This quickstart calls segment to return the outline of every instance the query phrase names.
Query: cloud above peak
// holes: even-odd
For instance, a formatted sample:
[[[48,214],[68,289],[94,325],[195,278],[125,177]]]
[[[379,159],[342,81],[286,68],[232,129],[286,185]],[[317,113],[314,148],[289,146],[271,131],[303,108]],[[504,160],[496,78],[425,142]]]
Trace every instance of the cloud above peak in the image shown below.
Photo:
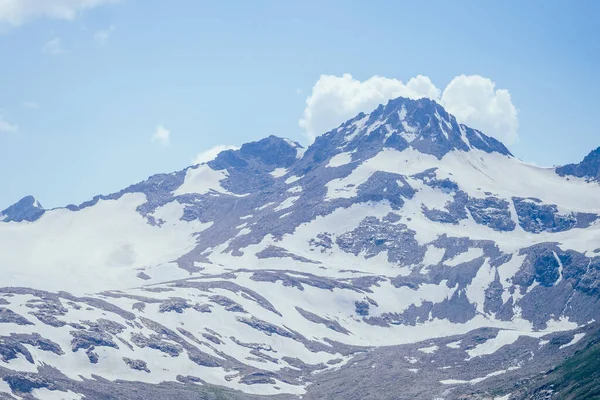
[[[496,89],[496,85],[492,80],[477,75],[471,76],[460,75],[454,78],[445,88],[440,100],[441,105],[460,122],[477,129],[500,140],[509,145],[518,142],[518,113],[516,107],[512,104],[510,93],[504,89]]]
[[[14,26],[18,26],[29,20],[41,17],[46,17],[69,20],[74,19],[79,12],[105,4],[115,3],[122,0],[0,0],[0,23],[6,23]]]
[[[315,137],[332,129],[361,112],[370,112],[380,104],[385,104],[388,100],[399,97],[405,97],[413,99],[428,98],[435,100],[443,106],[461,122],[497,138],[510,146],[518,140],[518,124],[517,111],[511,100],[509,91],[501,89],[497,90],[494,82],[487,78],[476,75],[470,76],[463,75],[456,77],[442,90],[438,89],[428,77],[421,75],[411,78],[405,83],[397,79],[375,76],[363,81],[357,80],[348,73],[341,76],[329,75],[322,75],[312,88],[312,92],[306,101],[306,106],[302,117],[299,122],[309,140],[313,141]]]
[[[151,139],[152,142],[157,142],[163,146],[168,146],[170,143],[170,136],[171,132],[162,125],[158,125]]]

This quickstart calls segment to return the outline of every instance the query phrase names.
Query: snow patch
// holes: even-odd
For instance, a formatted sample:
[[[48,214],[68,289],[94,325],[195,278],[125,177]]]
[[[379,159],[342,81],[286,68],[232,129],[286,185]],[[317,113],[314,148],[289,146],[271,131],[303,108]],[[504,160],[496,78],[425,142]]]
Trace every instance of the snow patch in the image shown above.
[[[427,354],[434,354],[440,348],[436,345],[433,345],[431,346],[417,349],[420,351]]]
[[[78,394],[71,391],[64,392],[56,390],[52,391],[43,387],[42,389],[35,389],[31,391],[31,395],[36,399],[41,400],[79,400],[84,399],[84,396]]]
[[[297,176],[291,176],[285,180],[285,183],[289,185],[301,179],[303,177]]]
[[[280,205],[274,208],[274,211],[279,211],[292,207],[299,198],[299,196],[292,196],[287,198],[280,204]]]
[[[271,172],[270,171],[270,175],[274,177],[274,178],[278,178],[282,177],[286,174],[288,170],[285,168],[277,168]]]
[[[326,166],[326,167],[331,168],[342,166],[347,164],[351,162],[352,161],[352,157],[351,153],[343,152],[345,153],[340,153],[331,158]]]
[[[559,348],[559,349],[563,349],[567,347],[571,346],[579,342],[585,335],[585,333],[576,333],[573,338],[569,343],[561,345]]]
[[[485,342],[478,345],[471,349],[467,350],[467,353],[469,356],[468,360],[478,357],[495,353],[496,351],[505,346],[515,343],[521,335],[521,333],[517,331],[502,330],[498,332],[496,337],[488,340]]]
[[[475,247],[471,247],[465,252],[460,253],[451,259],[444,261],[444,264],[453,267],[471,261],[484,255],[483,249]]]
[[[469,380],[457,380],[453,379],[445,380],[440,381],[441,384],[446,385],[469,384],[476,384],[481,382],[491,377],[502,375],[508,372],[516,370],[521,367],[509,367],[509,369],[496,371],[486,375],[486,376]]]
[[[179,188],[175,190],[174,195],[177,196],[187,194],[207,194],[213,192],[224,194],[239,196],[232,193],[223,188],[220,184],[220,182],[228,177],[228,173],[226,169],[218,171],[213,170],[211,167],[205,164],[192,167],[187,170],[184,182]]]

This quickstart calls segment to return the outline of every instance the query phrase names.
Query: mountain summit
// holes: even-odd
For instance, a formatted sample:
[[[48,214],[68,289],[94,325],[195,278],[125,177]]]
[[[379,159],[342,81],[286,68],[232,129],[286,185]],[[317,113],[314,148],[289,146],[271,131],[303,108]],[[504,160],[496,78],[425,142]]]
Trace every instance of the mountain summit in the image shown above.
[[[423,153],[433,155],[440,159],[449,152],[455,150],[468,151],[472,149],[477,149],[487,152],[496,152],[507,155],[512,155],[509,151],[501,142],[478,131],[457,122],[455,117],[447,113],[444,108],[432,100],[425,98],[414,100],[403,98],[397,98],[388,102],[386,106],[382,105],[368,115],[362,113],[342,125],[338,128],[318,138],[316,142],[331,141],[341,142],[346,149],[353,150],[371,147],[375,144],[380,144],[385,147],[403,150],[410,147]]]
[[[499,141],[461,124],[434,101],[399,98],[367,114],[361,114],[317,138],[307,149],[292,141],[273,136],[220,153],[214,160],[168,174],[158,174],[115,193],[38,215],[41,206],[30,198],[4,212],[0,232],[2,276],[0,295],[0,393],[38,398],[203,399],[394,399],[399,398],[432,399],[509,399],[518,382],[547,370],[592,342],[600,321],[600,184],[561,176],[559,170],[539,168],[522,163]]]
[[[0,221],[9,222],[18,222],[27,221],[32,222],[39,218],[45,211],[39,202],[32,196],[30,195],[23,198],[16,203],[1,212],[0,213]]]

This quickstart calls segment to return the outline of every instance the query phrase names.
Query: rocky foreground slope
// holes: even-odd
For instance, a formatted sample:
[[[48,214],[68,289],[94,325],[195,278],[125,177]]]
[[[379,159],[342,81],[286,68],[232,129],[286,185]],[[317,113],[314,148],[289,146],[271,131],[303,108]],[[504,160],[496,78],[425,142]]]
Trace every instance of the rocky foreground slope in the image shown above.
[[[159,174],[116,193],[60,209],[46,210],[30,196],[0,214],[0,398],[73,399],[253,399],[395,399],[522,398],[519,384],[560,364],[593,339],[600,319],[600,191],[592,154],[584,163],[555,170],[530,166],[516,159],[501,142],[463,125],[433,101],[398,98],[366,115],[361,114],[318,138],[309,148],[274,136],[220,153],[215,160],[171,174]]]

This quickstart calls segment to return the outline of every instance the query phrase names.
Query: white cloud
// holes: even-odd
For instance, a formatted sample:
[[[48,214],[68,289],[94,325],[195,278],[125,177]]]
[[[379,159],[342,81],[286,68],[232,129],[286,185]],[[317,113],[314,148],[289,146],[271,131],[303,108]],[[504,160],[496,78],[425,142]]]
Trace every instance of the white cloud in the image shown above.
[[[153,134],[151,138],[152,142],[159,142],[160,144],[164,146],[168,146],[170,143],[170,131],[160,124],[156,129],[155,133]]]
[[[398,97],[405,97],[415,99],[427,97],[437,101],[456,117],[459,121],[510,144],[514,143],[518,138],[518,122],[516,109],[512,103],[508,91],[495,89],[495,83],[488,79],[478,76],[460,76],[453,79],[443,92],[435,86],[428,77],[420,75],[409,80],[405,83],[399,80],[377,76],[361,81],[354,78],[348,73],[342,76],[322,75],[313,87],[311,95],[307,98],[304,113],[299,122],[309,140],[332,129],[361,112],[370,112],[380,104],[385,104],[388,100]]]
[[[398,80],[375,76],[363,82],[355,79],[348,73],[340,77],[331,75],[322,75],[312,89],[312,93],[307,99],[303,117],[299,121],[300,125],[305,131],[309,139],[313,141],[316,136],[334,128],[343,122],[353,117],[360,112],[368,112],[390,99],[402,96],[415,99],[439,95],[439,91],[431,82],[429,78],[420,75],[410,80],[405,84]]]
[[[495,83],[489,79],[477,75],[471,76],[461,75],[453,79],[444,90],[441,99],[441,103],[449,113],[453,114],[460,122],[480,130],[485,133],[495,137],[508,144],[512,144],[518,141],[518,120],[517,111],[511,100],[508,90],[495,88]]]
[[[112,34],[115,30],[115,26],[111,26],[106,29],[102,29],[97,31],[94,35],[94,39],[98,45],[106,45],[109,40]]]
[[[198,154],[194,160],[193,159],[193,164],[199,164],[208,162],[216,158],[219,153],[223,151],[230,150],[236,150],[240,147],[229,145],[217,145],[209,149]]]
[[[13,124],[10,123],[4,120],[0,117],[0,133],[16,133],[19,129],[17,125]]]
[[[23,103],[23,107],[33,109],[39,109],[40,107],[41,106],[37,103],[32,101],[27,101]]]
[[[45,54],[56,55],[67,53],[67,51],[63,46],[61,38],[57,37],[55,37],[44,45],[42,48],[42,52]]]
[[[4,22],[14,26],[20,25],[26,21],[40,17],[46,17],[70,20],[74,19],[79,12],[99,6],[104,4],[115,3],[121,0],[0,0],[0,23]]]

